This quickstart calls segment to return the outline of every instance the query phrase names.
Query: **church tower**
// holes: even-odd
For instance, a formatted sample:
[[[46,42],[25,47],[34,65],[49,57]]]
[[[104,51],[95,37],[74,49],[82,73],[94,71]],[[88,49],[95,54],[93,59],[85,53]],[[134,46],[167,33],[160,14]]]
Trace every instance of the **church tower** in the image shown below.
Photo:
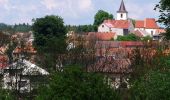
[[[128,18],[128,13],[125,7],[124,2],[123,0],[122,0],[119,10],[117,12],[117,20],[127,20]]]

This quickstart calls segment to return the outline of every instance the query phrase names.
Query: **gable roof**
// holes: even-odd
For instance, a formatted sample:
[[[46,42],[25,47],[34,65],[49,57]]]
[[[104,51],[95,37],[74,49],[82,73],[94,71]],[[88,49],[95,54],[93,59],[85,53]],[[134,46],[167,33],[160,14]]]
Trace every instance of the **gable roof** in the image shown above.
[[[127,13],[127,11],[124,4],[124,1],[122,0],[119,10],[116,12],[121,13]]]
[[[157,24],[155,19],[153,18],[147,18],[144,20],[136,20],[135,28],[140,28],[153,29],[158,29],[159,28]]]
[[[105,20],[104,23],[105,25],[111,28],[119,28],[128,29],[130,25],[130,21],[128,20]]]

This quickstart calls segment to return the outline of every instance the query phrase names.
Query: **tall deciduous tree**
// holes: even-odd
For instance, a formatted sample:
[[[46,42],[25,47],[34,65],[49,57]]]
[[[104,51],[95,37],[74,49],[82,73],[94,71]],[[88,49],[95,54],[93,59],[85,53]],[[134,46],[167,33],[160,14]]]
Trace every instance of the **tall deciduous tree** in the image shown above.
[[[34,20],[34,22],[33,26],[32,26],[35,38],[34,45],[35,46],[37,50],[40,55],[41,60],[38,60],[42,63],[41,65],[48,68],[50,67],[51,68],[54,70],[56,65],[56,61],[58,56],[58,54],[63,54],[66,49],[66,40],[65,42],[66,29],[64,25],[63,19],[61,17],[52,15],[50,16],[46,16],[42,18],[38,18]]]
[[[104,22],[102,21],[109,19],[113,19],[113,15],[108,13],[108,12],[101,10],[99,10],[96,14],[94,18],[94,25],[96,28],[96,30],[98,26],[102,23]]]
[[[169,41],[170,37],[170,0],[160,0],[159,4],[157,5],[156,5],[155,9],[159,9],[159,11],[161,14],[159,20],[159,22],[165,23],[163,24],[165,25],[167,30],[166,31],[166,35],[165,33],[166,39],[168,39]]]

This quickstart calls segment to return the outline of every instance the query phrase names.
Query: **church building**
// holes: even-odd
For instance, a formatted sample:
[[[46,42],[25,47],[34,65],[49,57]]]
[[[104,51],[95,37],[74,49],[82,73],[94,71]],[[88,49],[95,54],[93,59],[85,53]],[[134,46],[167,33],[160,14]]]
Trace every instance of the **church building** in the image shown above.
[[[133,33],[137,35],[137,36],[139,35],[141,37],[149,36],[154,38],[155,37],[159,37],[161,33],[165,32],[163,28],[162,30],[158,25],[155,19],[153,18],[146,18],[143,20],[135,20],[135,23],[132,23],[132,21],[128,16],[128,11],[127,11],[123,0],[121,2],[121,4],[119,10],[117,12],[116,19],[114,20],[105,20],[98,28],[98,32],[103,32],[107,33],[111,32],[116,33],[117,36],[122,36],[127,35],[131,33]]]
[[[105,20],[98,28],[98,32],[113,32],[117,34],[119,36],[127,35],[128,34],[132,32],[133,32],[134,28],[134,27],[131,20],[128,19],[128,12],[125,7],[124,2],[123,0],[122,0],[119,10],[117,12],[117,16],[116,20]]]

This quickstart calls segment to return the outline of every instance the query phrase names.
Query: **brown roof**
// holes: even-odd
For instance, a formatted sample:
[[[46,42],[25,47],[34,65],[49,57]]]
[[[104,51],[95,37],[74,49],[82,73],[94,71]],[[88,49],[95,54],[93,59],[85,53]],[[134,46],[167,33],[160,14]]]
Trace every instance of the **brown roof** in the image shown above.
[[[128,73],[132,72],[131,65],[131,61],[128,59],[115,59],[112,57],[101,57],[103,58],[99,58],[99,60],[95,63],[87,67],[88,72],[97,72],[108,73],[119,74],[124,73]]]

